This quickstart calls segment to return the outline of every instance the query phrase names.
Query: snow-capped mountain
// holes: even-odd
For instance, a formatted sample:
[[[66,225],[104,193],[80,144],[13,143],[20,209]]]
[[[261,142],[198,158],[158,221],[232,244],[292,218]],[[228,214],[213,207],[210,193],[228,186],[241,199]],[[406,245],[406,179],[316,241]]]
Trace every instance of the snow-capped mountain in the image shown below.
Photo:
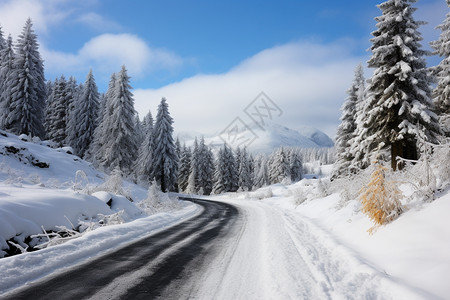
[[[309,127],[301,127],[298,131],[273,122],[266,122],[263,129],[256,124],[249,126],[240,126],[243,124],[237,124],[236,131],[232,128],[228,131],[225,130],[214,136],[205,136],[205,143],[212,146],[213,148],[220,147],[225,141],[233,147],[242,146],[247,146],[248,150],[254,153],[270,153],[280,147],[320,148],[321,147],[332,147],[334,143],[331,138],[321,131],[315,128]],[[187,145],[192,145],[194,136],[201,137],[198,135],[187,133],[178,133],[181,143],[186,142]]]

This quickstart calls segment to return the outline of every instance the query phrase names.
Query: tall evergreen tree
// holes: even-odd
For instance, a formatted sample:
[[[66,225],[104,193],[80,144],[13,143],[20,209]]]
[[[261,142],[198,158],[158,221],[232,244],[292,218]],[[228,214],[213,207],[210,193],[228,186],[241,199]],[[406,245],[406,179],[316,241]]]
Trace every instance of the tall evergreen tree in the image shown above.
[[[117,81],[117,73],[112,73],[109,83],[108,88],[104,96],[100,106],[99,116],[97,121],[98,125],[94,131],[94,138],[91,144],[87,153],[85,153],[85,159],[92,161],[96,166],[100,166],[102,160],[105,153],[105,148],[107,144],[109,135],[107,133],[110,123],[114,109],[113,105],[114,99],[114,95],[116,87]]]
[[[290,177],[291,181],[294,182],[300,181],[302,178],[302,170],[303,168],[301,158],[299,152],[292,148],[288,155],[289,159]]]
[[[191,149],[187,147],[184,145],[181,150],[180,157],[180,162],[178,176],[178,184],[179,192],[183,192],[187,190],[188,185],[191,166],[191,159],[192,155],[191,153]]]
[[[153,145],[154,145],[153,140],[154,137],[153,132],[153,121],[152,116],[150,110],[144,119],[146,123],[142,126],[145,135],[144,139],[139,148],[137,161],[135,169],[139,178],[149,183],[153,181],[152,175],[153,173],[153,161],[152,157]]]
[[[198,164],[200,154],[199,153],[199,147],[197,137],[195,137],[194,142],[193,149],[191,157],[191,161],[188,180],[188,183],[186,191],[191,194],[196,194],[199,192],[200,188],[199,163]]]
[[[48,129],[47,136],[49,139],[62,146],[66,138],[66,127],[68,106],[67,91],[67,82],[63,74],[55,83],[53,88],[50,106],[46,110],[46,124]]]
[[[159,105],[154,129],[153,164],[153,174],[156,181],[161,187],[161,190],[165,192],[171,191],[175,191],[178,174],[178,158],[175,147],[175,143],[173,137],[173,120],[168,111],[168,105],[165,98],[162,99]]]
[[[131,174],[137,154],[138,148],[136,141],[134,129],[134,117],[135,115],[133,95],[130,91],[131,87],[129,83],[130,78],[124,65],[121,70],[117,75],[116,83],[114,85],[114,89],[111,94],[111,99],[107,106],[108,114],[104,116],[104,121],[106,126],[103,127],[103,143],[99,150],[99,163],[102,168],[111,171],[117,168],[125,174]]]
[[[238,171],[235,157],[231,149],[225,144],[220,150],[216,162],[214,177],[213,193],[218,194],[226,192],[233,192],[237,191],[238,187]]]
[[[430,43],[435,50],[434,54],[438,55],[443,58],[439,64],[433,68],[433,72],[437,79],[437,85],[433,91],[433,99],[437,114],[438,113],[441,126],[446,135],[450,138],[450,45],[450,13],[447,13],[445,21],[436,28],[442,31],[438,39]],[[450,6],[449,2],[447,1],[448,6]]]
[[[0,53],[0,129],[6,129],[7,124],[6,119],[10,113],[10,109],[12,101],[12,88],[14,80],[13,74],[14,62],[14,53],[12,40],[11,35],[9,35],[5,45],[0,47],[1,48]],[[1,39],[3,39],[2,35],[0,33]]]
[[[7,44],[7,43],[4,37],[2,28],[0,25],[0,52],[4,49],[6,48]],[[0,57],[0,61],[2,59],[1,55]]]
[[[91,69],[88,74],[81,93],[76,102],[76,108],[75,113],[77,120],[75,128],[76,136],[75,151],[81,158],[89,148],[94,136],[95,129],[97,125],[99,106],[99,92]],[[129,77],[128,78],[124,67],[122,70],[122,83],[121,90],[118,90],[116,96],[117,97],[116,101],[125,103],[117,105],[117,108],[123,109],[124,118],[123,123],[117,123],[119,126],[128,125],[127,117],[134,116],[134,112],[132,95],[129,91],[130,87],[128,83]],[[135,149],[135,145],[130,145],[130,149]],[[129,131],[128,134],[133,134],[134,129]],[[128,137],[131,142],[134,138]],[[122,167],[121,171],[125,171]],[[129,129],[128,127],[124,132]],[[128,158],[129,154],[125,157]]]
[[[19,35],[16,47],[14,65],[12,77],[16,79],[11,88],[12,96],[11,108],[7,120],[7,129],[16,134],[26,133],[43,138],[45,134],[43,124],[43,115],[46,97],[46,87],[45,83],[43,62],[38,50],[38,46],[37,37],[32,28],[32,21],[28,18],[21,34]]]
[[[337,155],[337,160],[333,167],[333,173],[332,178],[334,178],[349,172],[350,165],[355,158],[351,151],[352,143],[358,138],[357,123],[358,109],[361,109],[364,95],[365,86],[365,82],[362,65],[360,63],[356,68],[353,82],[350,88],[347,92],[348,96],[341,109],[342,113],[341,122],[337,130],[336,140],[335,144]]]
[[[238,170],[238,178],[239,190],[246,191],[251,191],[253,186],[253,179],[251,173],[251,167],[249,157],[246,148],[242,149],[244,150],[240,150],[240,156]]]
[[[269,165],[269,179],[272,184],[277,183],[281,183],[286,179],[290,179],[290,173],[289,162],[287,154],[284,148],[282,147],[272,154]]]
[[[78,109],[79,96],[78,85],[75,78],[72,75],[67,82],[66,87],[66,91],[67,103],[68,107],[66,114],[66,144],[70,146],[76,150],[77,143],[78,139],[76,125],[77,127],[79,117],[81,117],[76,114],[78,113],[77,109]]]
[[[254,182],[254,186],[258,188],[268,185],[270,182],[268,177],[267,162],[267,158],[264,156],[260,156],[256,158],[255,163]]]
[[[430,79],[423,56],[428,53],[420,48],[421,35],[417,30],[422,23],[414,20],[413,13],[416,9],[410,6],[416,0],[389,0],[378,5],[383,14],[376,18],[378,29],[371,34],[375,37],[371,39],[373,44],[371,48],[372,56],[368,63],[370,68],[376,68],[369,83],[365,111],[367,118],[364,123],[364,139],[360,146],[368,150],[366,153],[375,153],[379,150],[390,150],[391,164],[394,171],[397,167],[397,156],[408,159],[418,159],[417,135],[421,130],[430,142],[434,142],[439,134],[439,130],[436,115],[429,110],[431,102]]]

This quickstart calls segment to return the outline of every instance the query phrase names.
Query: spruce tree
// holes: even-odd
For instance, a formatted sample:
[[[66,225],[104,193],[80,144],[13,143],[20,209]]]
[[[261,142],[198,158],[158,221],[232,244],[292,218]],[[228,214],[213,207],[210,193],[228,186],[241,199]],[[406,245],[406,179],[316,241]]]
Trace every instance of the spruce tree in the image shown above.
[[[277,183],[281,183],[286,179],[290,179],[290,174],[289,161],[285,149],[282,147],[272,154],[272,157],[269,163],[269,179],[272,184]]]
[[[0,129],[6,129],[7,124],[6,119],[10,113],[10,109],[12,101],[12,93],[11,89],[14,81],[13,73],[14,63],[14,53],[12,39],[10,34],[4,46],[0,46],[0,47],[4,47],[0,51]],[[0,34],[1,39],[3,39],[2,35]]]
[[[103,98],[100,108],[98,119],[98,125],[94,131],[94,137],[93,141],[90,146],[88,151],[85,155],[85,159],[92,161],[94,165],[98,167],[103,159],[103,157],[106,151],[104,148],[107,147],[108,137],[107,133],[109,126],[109,122],[112,120],[114,95],[116,87],[117,77],[116,73],[112,73],[109,83],[108,88]]]
[[[159,105],[154,128],[153,153],[153,176],[157,183],[160,184],[162,192],[175,191],[176,183],[178,175],[178,158],[175,147],[175,143],[173,137],[173,120],[168,111],[168,105],[165,98],[162,99]]]
[[[253,179],[251,175],[251,167],[248,154],[246,148],[242,149],[244,150],[240,150],[240,157],[238,169],[238,178],[239,190],[246,191],[251,191],[253,184]]]
[[[66,117],[68,109],[67,92],[67,82],[63,74],[55,83],[53,88],[50,106],[46,110],[46,123],[48,130],[47,135],[48,139],[49,139],[56,143],[60,146],[62,146],[66,139]]]
[[[349,169],[352,162],[355,158],[351,150],[352,145],[358,138],[357,117],[359,113],[357,109],[362,110],[362,105],[365,87],[365,82],[362,65],[360,63],[356,68],[353,82],[350,88],[347,92],[348,96],[341,109],[342,113],[341,118],[341,122],[337,130],[336,140],[335,144],[337,155],[336,161],[333,167],[333,171],[332,178],[335,178],[343,174],[351,172]]]
[[[153,162],[152,158],[153,144],[153,121],[152,116],[150,110],[144,119],[146,123],[142,127],[144,131],[144,139],[139,148],[138,154],[138,158],[136,163],[136,167],[135,167],[138,177],[148,183],[152,182],[153,180],[152,176],[153,172]]]
[[[75,151],[81,158],[89,148],[94,136],[95,129],[97,125],[99,106],[99,92],[91,69],[87,76],[80,95],[76,101],[76,107],[75,114],[77,119],[75,128],[76,136]],[[127,84],[129,79],[126,74],[126,71],[123,67],[122,80],[122,90],[117,91],[118,101],[123,101],[124,103],[117,106],[119,109],[123,109],[124,117],[125,119],[134,113],[132,94],[127,90],[131,87]],[[122,124],[128,125],[128,120],[124,120]],[[130,149],[135,149],[134,145],[130,145]],[[129,141],[133,141],[133,138],[128,137]],[[133,134],[133,129],[128,134]]]
[[[367,118],[364,123],[363,141],[359,146],[364,147],[369,155],[380,150],[386,150],[390,152],[391,165],[394,171],[397,167],[397,157],[412,159],[418,159],[417,135],[421,130],[430,142],[435,142],[439,134],[439,130],[436,115],[430,111],[431,99],[430,79],[423,56],[428,53],[420,48],[421,35],[417,30],[422,23],[414,20],[413,13],[416,9],[410,6],[416,0],[389,0],[378,5],[383,14],[376,18],[378,29],[371,34],[375,37],[371,39],[373,44],[371,48],[372,56],[368,63],[370,67],[376,69],[369,83],[365,111]]]
[[[187,190],[191,166],[191,159],[192,155],[191,153],[191,149],[183,145],[180,155],[180,162],[178,176],[178,186],[179,192],[183,192]]]
[[[114,89],[111,94],[110,103],[107,103],[108,114],[104,116],[103,139],[103,143],[99,150],[99,165],[106,170],[111,171],[117,168],[125,174],[130,175],[137,155],[138,147],[136,141],[134,129],[134,117],[135,115],[133,95],[130,91],[131,87],[129,83],[130,78],[124,65],[121,70],[117,75],[116,83],[114,85]]]
[[[78,138],[76,128],[78,121],[79,115],[77,115],[78,103],[79,96],[78,86],[75,78],[72,75],[67,82],[66,87],[66,93],[68,109],[67,108],[66,117],[67,120],[66,125],[66,144],[70,146],[75,150],[77,145]]]
[[[302,163],[300,155],[295,149],[291,149],[291,150],[288,155],[289,159],[290,177],[291,181],[294,182],[300,181],[302,178]]]
[[[43,138],[45,134],[43,124],[44,112],[46,96],[46,87],[45,83],[43,62],[38,49],[37,37],[32,28],[32,21],[28,18],[21,34],[19,35],[16,47],[14,65],[11,77],[15,79],[11,88],[12,96],[12,100],[6,126],[7,129],[16,134],[28,134]]]
[[[450,46],[450,13],[448,13],[443,23],[436,28],[442,31],[438,39],[430,43],[435,50],[434,54],[438,55],[443,58],[440,63],[432,69],[437,81],[437,85],[433,91],[433,99],[436,111],[439,116],[439,122],[445,134],[450,138]]]

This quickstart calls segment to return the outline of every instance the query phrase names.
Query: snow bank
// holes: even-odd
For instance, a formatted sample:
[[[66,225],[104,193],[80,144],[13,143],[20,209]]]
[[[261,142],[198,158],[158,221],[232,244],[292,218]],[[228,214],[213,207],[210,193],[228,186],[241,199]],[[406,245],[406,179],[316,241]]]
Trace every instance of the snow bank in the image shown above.
[[[450,190],[437,196],[436,200],[430,203],[408,203],[408,198],[404,202],[408,209],[397,219],[385,226],[379,227],[372,236],[366,231],[374,225],[367,216],[360,212],[360,202],[356,200],[343,202],[339,194],[335,193],[327,196],[327,191],[322,191],[319,180],[304,179],[300,182],[292,185],[286,186],[278,184],[247,193],[221,195],[215,197],[226,201],[230,199],[234,201],[246,199],[263,202],[290,213],[295,213],[299,219],[316,227],[315,234],[322,232],[324,236],[330,236],[336,245],[340,245],[360,261],[385,274],[392,280],[415,292],[420,299],[425,298],[448,299],[450,288],[448,281],[450,277],[450,228],[447,215],[450,210]]]
[[[99,228],[85,234],[81,237],[56,246],[50,247],[42,250],[4,258],[0,259],[0,270],[2,270],[2,276],[0,276],[0,297],[9,291],[25,284],[39,279],[56,271],[63,272],[69,267],[107,253],[134,242],[149,235],[154,234],[169,227],[177,224],[202,212],[201,207],[194,205],[190,205],[180,210],[169,213],[162,213],[138,219],[131,222]]]

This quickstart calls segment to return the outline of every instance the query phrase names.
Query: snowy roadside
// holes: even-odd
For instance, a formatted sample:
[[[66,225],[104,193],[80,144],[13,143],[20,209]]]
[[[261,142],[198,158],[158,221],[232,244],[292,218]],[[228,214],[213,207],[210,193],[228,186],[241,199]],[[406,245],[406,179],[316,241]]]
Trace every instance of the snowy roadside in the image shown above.
[[[199,214],[203,210],[200,206],[192,204],[180,210],[168,213],[159,213],[151,216],[145,217],[126,223],[102,227],[86,233],[82,236],[76,239],[70,240],[65,243],[37,251],[0,259],[0,270],[2,270],[2,275],[0,278],[0,296],[5,293],[13,289],[28,283],[38,280],[43,277],[52,273],[64,272],[67,268],[113,251],[126,245],[175,225]]]
[[[450,292],[448,281],[450,277],[450,231],[446,216],[450,208],[450,191],[443,193],[433,202],[417,206],[413,205],[399,218],[387,226],[381,226],[372,236],[366,231],[374,225],[360,210],[360,202],[355,200],[342,202],[338,193],[305,200],[299,205],[299,196],[306,198],[306,194],[318,188],[319,180],[304,180],[296,184],[285,186],[277,184],[251,192],[214,196],[210,198],[233,203],[241,207],[258,208],[263,204],[272,208],[280,217],[279,222],[283,222],[286,231],[290,232],[292,241],[310,264],[321,272],[327,287],[328,292],[345,295],[341,289],[347,284],[347,296],[356,297],[358,291],[350,289],[352,284],[361,285],[369,286],[365,280],[376,280],[379,291],[385,289],[387,293],[395,299],[403,298],[410,299],[448,299]],[[338,277],[346,272],[359,274],[360,284],[357,277],[351,275]],[[315,244],[307,245],[313,240],[319,241],[322,246]],[[314,258],[310,253],[323,252]],[[279,225],[272,224],[267,230],[271,230]],[[381,297],[374,289],[374,298]],[[343,268],[343,264],[349,264],[349,267]],[[336,267],[334,271],[330,263]]]
[[[91,164],[71,154],[71,148],[51,148],[46,141],[33,140],[26,136],[17,136],[0,132],[0,269],[2,273],[0,280],[0,296],[10,290],[41,278],[55,272],[60,272],[69,267],[101,255],[144,237],[177,224],[200,213],[202,208],[190,202],[178,201],[175,195],[163,194],[154,184],[148,189],[123,180],[119,173],[108,176],[94,169]]]

